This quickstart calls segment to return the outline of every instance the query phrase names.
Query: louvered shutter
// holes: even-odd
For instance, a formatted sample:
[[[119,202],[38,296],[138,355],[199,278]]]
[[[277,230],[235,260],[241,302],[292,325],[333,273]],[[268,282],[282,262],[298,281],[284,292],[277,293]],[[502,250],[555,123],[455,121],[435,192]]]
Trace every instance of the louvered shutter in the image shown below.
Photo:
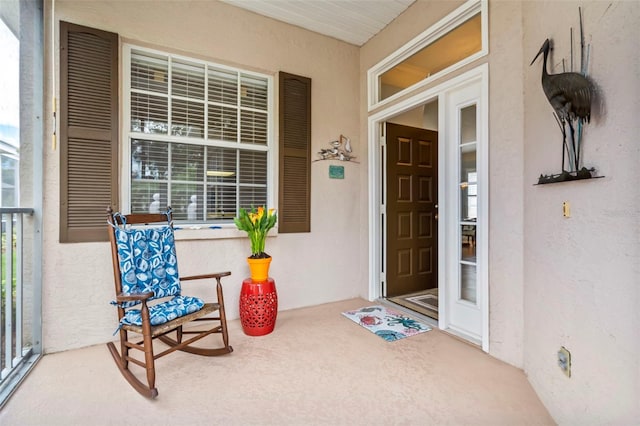
[[[117,166],[118,129],[118,35],[65,22],[60,23],[60,147],[61,153],[60,242],[108,241],[105,223],[106,206],[117,208],[118,201]]]
[[[285,233],[310,232],[310,195],[311,181],[310,166],[311,144],[311,79],[286,73],[279,72],[279,132],[280,136],[279,145],[279,191],[278,232]]]

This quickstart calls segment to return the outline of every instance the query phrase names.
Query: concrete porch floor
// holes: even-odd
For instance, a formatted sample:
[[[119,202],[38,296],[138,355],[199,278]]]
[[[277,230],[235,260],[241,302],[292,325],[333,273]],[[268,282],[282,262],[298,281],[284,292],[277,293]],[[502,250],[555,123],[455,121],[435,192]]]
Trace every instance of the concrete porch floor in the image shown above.
[[[384,425],[395,424],[418,425],[546,425],[554,423],[522,372],[445,333],[435,330],[395,342],[387,342],[342,316],[341,312],[375,304],[361,298],[279,313],[275,331],[267,336],[251,337],[244,335],[238,320],[230,321],[230,340],[235,352],[221,357],[209,358],[177,352],[156,362],[158,396],[156,400],[147,400],[134,391],[119,373],[104,344],[45,356],[0,412],[0,425],[108,425],[112,424],[233,425]]]

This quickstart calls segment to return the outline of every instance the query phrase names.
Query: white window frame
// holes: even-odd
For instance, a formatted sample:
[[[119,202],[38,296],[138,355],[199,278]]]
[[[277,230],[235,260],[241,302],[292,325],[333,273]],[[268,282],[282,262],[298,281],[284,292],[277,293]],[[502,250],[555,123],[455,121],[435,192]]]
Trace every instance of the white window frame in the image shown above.
[[[244,147],[250,150],[267,152],[267,207],[276,206],[276,197],[277,145],[274,141],[275,124],[274,119],[274,79],[273,75],[266,74],[176,54],[164,50],[148,48],[128,43],[122,43],[122,100],[122,113],[120,163],[120,173],[121,181],[120,200],[121,212],[131,212],[131,140],[135,138],[131,132],[131,62],[132,50],[170,57],[172,61],[185,61],[205,65],[205,73],[208,66],[239,73],[246,76],[252,76],[267,79],[267,145],[243,144],[239,142],[214,141],[203,138],[184,137],[169,134],[155,135],[152,139],[174,143],[192,143],[196,145],[236,149]],[[186,231],[179,234],[189,239],[237,237],[244,234],[237,230],[234,223],[218,223],[209,221],[190,225],[181,224],[181,228]],[[207,118],[205,112],[205,128],[207,125]],[[215,230],[211,229],[211,225],[215,225]],[[272,234],[278,233],[276,228]],[[238,131],[241,126],[238,122]]]
[[[442,77],[488,54],[489,50],[488,41],[488,11],[487,0],[470,0],[465,3],[388,56],[368,70],[367,76],[368,82],[368,112],[395,101],[411,91],[421,88]],[[381,75],[464,23],[479,12],[481,16],[481,50],[422,80],[382,100],[380,98],[380,87],[379,80]]]

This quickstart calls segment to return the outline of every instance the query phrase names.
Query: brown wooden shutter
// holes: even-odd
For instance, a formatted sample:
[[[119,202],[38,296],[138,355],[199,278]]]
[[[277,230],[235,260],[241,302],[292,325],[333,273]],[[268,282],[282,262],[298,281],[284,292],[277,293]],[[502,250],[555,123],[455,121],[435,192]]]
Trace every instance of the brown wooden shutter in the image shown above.
[[[60,146],[61,154],[60,242],[108,241],[105,216],[107,205],[117,209],[118,199],[117,155],[118,147],[118,35],[61,21],[60,28]]]
[[[280,71],[279,77],[279,187],[278,232],[285,233],[310,232],[310,200],[311,176],[310,172],[311,150],[311,79],[286,73]]]

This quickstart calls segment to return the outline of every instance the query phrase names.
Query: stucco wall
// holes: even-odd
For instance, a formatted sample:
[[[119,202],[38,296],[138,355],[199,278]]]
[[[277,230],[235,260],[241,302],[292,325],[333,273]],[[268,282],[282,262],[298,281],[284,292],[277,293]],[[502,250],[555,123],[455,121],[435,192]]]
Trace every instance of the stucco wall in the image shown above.
[[[310,77],[312,81],[312,153],[318,151],[343,134],[350,137],[356,155],[360,156],[358,104],[358,47],[313,33],[218,2],[178,1],[167,2],[149,1],[59,1],[55,2],[56,32],[58,19],[118,33],[126,40],[174,50],[185,54],[275,74],[279,70]],[[366,295],[366,279],[363,275],[364,267],[357,262],[359,252],[363,251],[359,236],[359,207],[361,199],[358,164],[345,164],[345,180],[328,179],[329,161],[312,163],[311,233],[282,234],[267,240],[267,250],[274,258],[270,274],[276,279],[281,310],[289,309]],[[59,165],[59,150],[47,149],[45,155],[44,279],[43,298],[44,351],[51,352],[89,345],[110,340],[116,325],[116,313],[109,303],[114,296],[108,243],[62,244],[58,243]],[[177,248],[183,274],[230,270],[233,275],[224,280],[226,308],[230,319],[238,318],[238,299],[242,279],[249,275],[245,260],[250,250],[246,237],[222,240],[180,241]],[[45,105],[51,105],[51,91],[48,91]],[[46,43],[48,50],[52,44],[49,32]],[[60,55],[56,46],[55,59]]]
[[[490,52],[489,56],[490,152],[490,284],[490,354],[522,368],[556,421],[562,424],[630,424],[638,421],[640,393],[640,326],[638,278],[639,274],[640,228],[637,224],[640,209],[638,124],[637,115],[640,110],[639,61],[636,51],[639,37],[640,9],[637,2],[527,2],[493,1],[489,3]],[[586,167],[595,166],[604,178],[591,181],[541,186],[534,186],[540,173],[559,172],[561,135],[540,85],[541,60],[528,67],[546,37],[557,39],[552,62],[557,65],[563,56],[569,58],[569,26],[579,29],[578,6],[583,6],[585,30],[591,48],[589,73],[598,86],[600,98],[595,104],[591,123],[587,126],[583,156]],[[361,49],[361,132],[366,135],[366,70],[456,7],[449,2],[419,1]],[[566,378],[557,366],[557,350],[563,345],[572,352],[572,378]],[[562,218],[562,201],[571,202],[572,218]],[[562,72],[557,66],[552,72]]]
[[[599,97],[584,135],[584,166],[594,166],[603,178],[589,181],[533,186],[540,174],[559,172],[561,167],[561,136],[540,84],[541,60],[524,70],[525,171],[524,175],[525,247],[524,265],[525,275],[525,369],[532,384],[556,421],[561,424],[637,424],[640,414],[640,296],[638,283],[640,274],[640,185],[640,147],[638,143],[640,102],[640,61],[637,51],[640,38],[640,6],[638,2],[549,2],[523,3],[524,33],[522,64],[529,64],[546,38],[554,39],[555,45],[550,63],[559,65],[562,58],[570,58],[569,28],[573,27],[577,38],[579,31],[578,7],[582,6],[586,41],[591,44],[588,73],[598,87]],[[572,353],[572,377],[565,377],[556,364],[556,352],[564,345]],[[571,204],[571,218],[562,218],[562,204],[565,200]],[[561,66],[556,66],[550,72],[562,72]]]
[[[490,354],[519,367],[523,366],[523,202],[523,168],[524,164],[522,74],[525,70],[522,60],[522,2],[502,1],[491,1],[489,5],[489,121],[489,178],[490,182],[489,201],[489,289]]]

